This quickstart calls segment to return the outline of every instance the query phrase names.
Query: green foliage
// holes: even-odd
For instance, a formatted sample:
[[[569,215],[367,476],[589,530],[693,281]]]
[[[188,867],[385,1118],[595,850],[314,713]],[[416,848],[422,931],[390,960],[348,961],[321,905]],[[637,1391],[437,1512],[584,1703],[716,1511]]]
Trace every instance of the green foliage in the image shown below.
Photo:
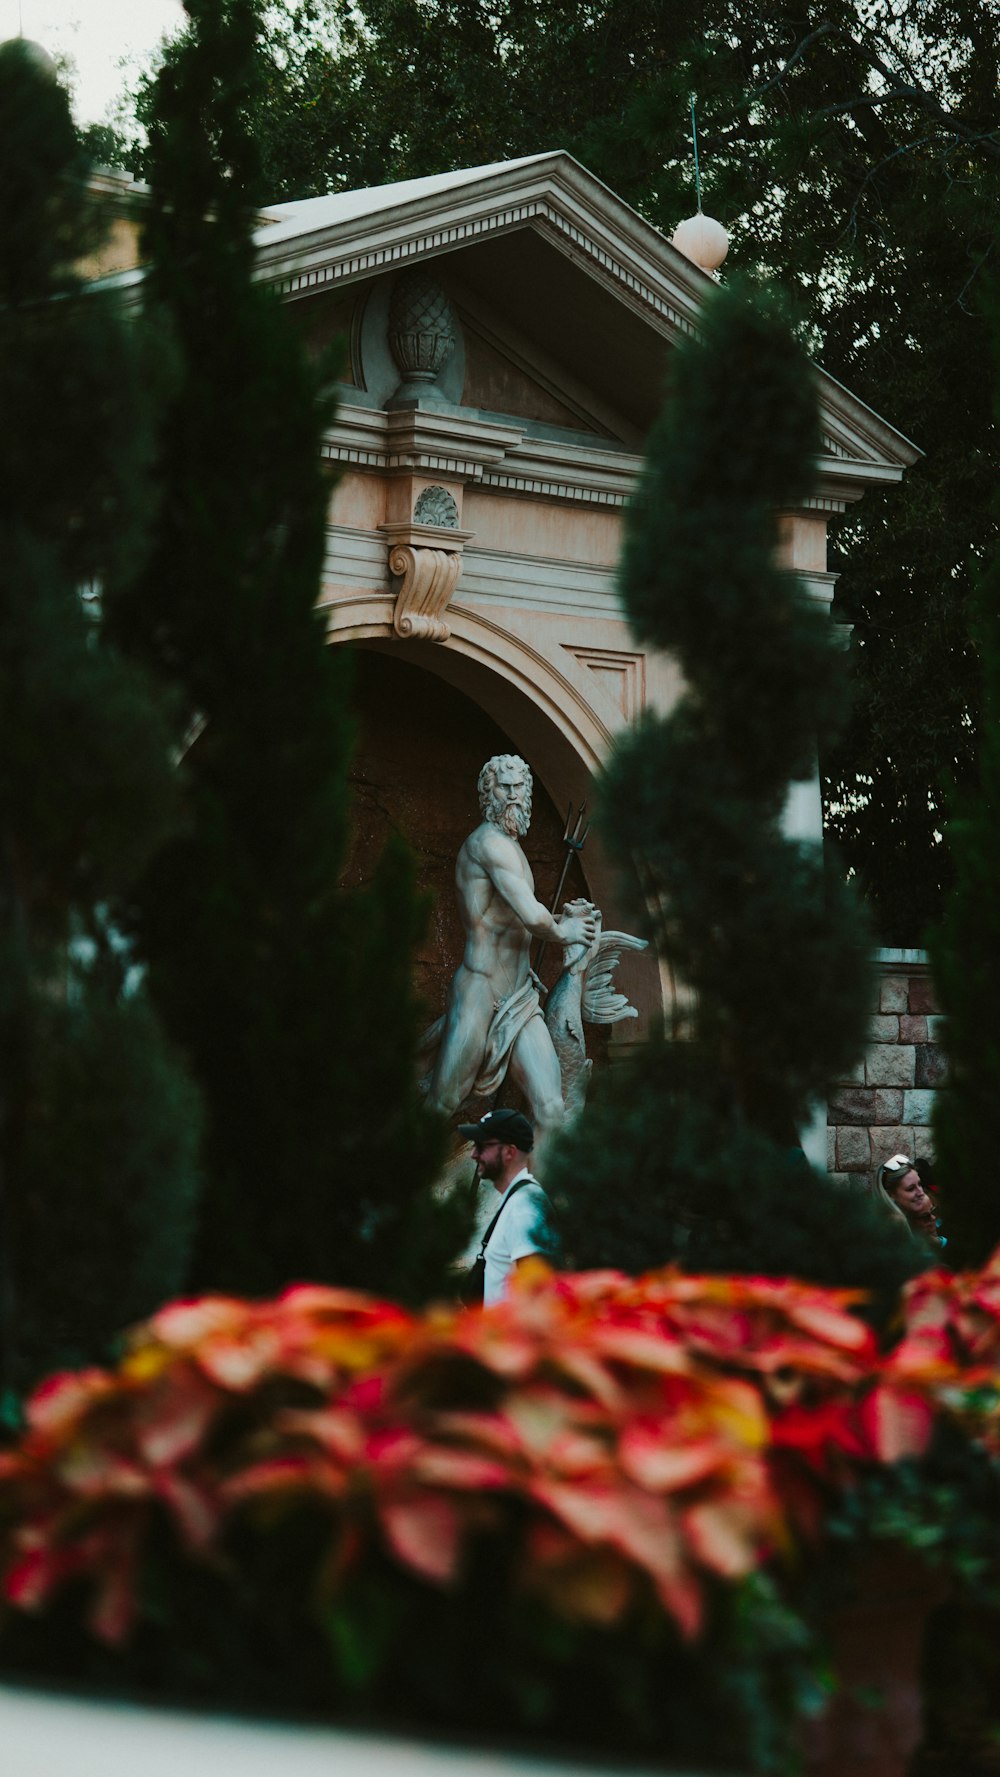
[[[840,1501],[830,1520],[832,1568],[837,1569],[844,1546],[874,1541],[901,1545],[919,1554],[930,1566],[948,1574],[956,1596],[966,1603],[1000,1610],[1000,1473],[995,1460],[953,1424],[941,1420],[929,1452],[918,1461],[910,1460],[868,1471]]]
[[[864,926],[840,882],[825,875],[820,847],[785,837],[781,820],[790,780],[809,776],[814,729],[830,721],[838,696],[836,661],[822,615],[776,561],[776,507],[804,497],[816,449],[816,413],[808,368],[773,305],[729,290],[707,303],[702,336],[679,349],[664,414],[655,430],[623,557],[622,594],[638,638],[678,658],[686,691],[668,719],[649,719],[620,745],[602,785],[604,839],[623,867],[637,863],[652,936],[672,972],[695,994],[690,1042],[658,1043],[627,1071],[612,1074],[603,1096],[561,1148],[552,1183],[564,1202],[565,1241],[576,1263],[642,1270],[682,1254],[693,1268],[786,1272],[828,1282],[897,1286],[915,1265],[911,1252],[868,1200],[846,1200],[789,1157],[813,1100],[854,1058],[861,1044],[869,986]],[[747,442],[739,453],[723,448],[733,435]]]
[[[185,829],[154,861],[137,897],[135,924],[155,1000],[205,1093],[207,1185],[198,1276],[205,1285],[263,1293],[302,1276],[413,1296],[439,1286],[459,1233],[429,1192],[441,1155],[441,1131],[416,1094],[412,1064],[418,1015],[408,975],[421,920],[409,859],[392,847],[364,897],[338,889],[348,824],[346,774],[352,744],[348,658],[326,644],[325,615],[317,610],[329,485],[321,460],[331,365],[313,367],[273,292],[252,278],[259,163],[248,120],[259,95],[256,6],[249,0],[190,0],[191,26],[161,75],[150,120],[149,296],[171,341],[177,372],[165,415],[157,470],[164,496],[146,571],[110,605],[111,624],[122,645],[178,690],[195,737],[184,759]]]
[[[563,1142],[552,1166],[568,1266],[582,1269],[611,1266],[632,1275],[675,1261],[691,1271],[803,1277],[835,1288],[847,1285],[872,1291],[871,1313],[880,1324],[892,1317],[901,1285],[927,1262],[892,1219],[876,1212],[868,1194],[835,1190],[809,1167],[799,1149],[776,1142],[734,1112],[727,1080],[708,1081],[704,1053],[689,1042],[654,1042],[640,1059],[612,1071],[578,1129]]]
[[[941,1175],[947,1182],[949,1227],[959,1265],[983,1261],[1000,1240],[1000,1199],[988,1160],[1000,1080],[1000,1041],[995,1012],[1000,986],[1000,855],[996,815],[1000,793],[1000,545],[979,576],[974,608],[975,630],[983,681],[983,696],[978,785],[963,798],[945,833],[956,880],[942,920],[931,941],[934,976],[948,1020],[946,1044],[950,1063],[949,1090],[938,1095],[935,1110],[935,1143]],[[1000,365],[1000,302],[994,290],[994,363]]]
[[[997,527],[990,505],[994,426],[982,365],[989,346],[977,288],[992,250],[1000,184],[997,148],[1000,12],[975,0],[809,0],[801,7],[707,0],[694,13],[653,0],[496,0],[488,8],[461,0],[286,0],[272,9],[255,126],[270,201],[430,174],[565,147],[667,234],[695,205],[688,97],[696,94],[705,206],[734,230],[731,262],[797,293],[807,314],[807,334],[829,371],[927,451],[900,488],[869,494],[842,522],[835,559],[840,615],[853,622],[854,715],[825,764],[830,822],[871,901],[882,942],[918,944],[940,907],[951,869],[940,839],[943,798],[951,783],[968,781],[974,759],[979,687],[967,616],[972,567],[991,550]],[[149,112],[149,81],[133,100],[141,121]]]
[[[30,1038],[36,1101],[28,1115],[20,1161],[21,1177],[32,1184],[18,1210],[16,1255],[23,1261],[25,1283],[17,1300],[19,1350],[27,1374],[38,1375],[60,1364],[79,1364],[107,1349],[110,1338],[185,1285],[195,1221],[199,1102],[149,1007],[140,997],[121,999],[77,969],[68,1004],[35,1006]]]
[[[198,1105],[177,1059],[115,950],[120,898],[176,825],[178,809],[166,712],[150,678],[111,647],[91,592],[107,594],[135,570],[148,505],[149,405],[140,392],[146,361],[141,339],[127,333],[109,300],[81,294],[72,268],[93,239],[80,158],[65,93],[19,41],[0,46],[0,469],[0,1006],[0,1178],[4,1384],[15,1391],[55,1363],[99,1358],[124,1322],[149,1312],[183,1280],[196,1184]]]
[[[931,1448],[919,1462],[907,1461],[868,1472],[840,1502],[831,1519],[829,1553],[811,1581],[811,1598],[798,1602],[810,1618],[843,1588],[844,1577],[874,1544],[911,1550],[927,1569],[929,1598],[937,1595],[924,1640],[921,1675],[924,1731],[921,1759],[929,1770],[960,1774],[987,1772],[996,1764],[998,1680],[1000,1676],[1000,1478],[996,1461],[955,1425],[940,1421]]]

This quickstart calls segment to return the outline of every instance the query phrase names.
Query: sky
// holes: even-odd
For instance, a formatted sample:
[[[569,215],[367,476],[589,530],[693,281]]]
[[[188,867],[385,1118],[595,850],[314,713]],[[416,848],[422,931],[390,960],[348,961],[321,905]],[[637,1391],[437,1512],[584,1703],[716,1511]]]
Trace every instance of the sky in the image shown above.
[[[181,0],[0,0],[0,41],[21,31],[57,57],[64,57],[72,64],[71,77],[75,115],[80,123],[101,121],[126,82],[122,62],[132,65],[145,61],[165,33],[172,33],[184,18]]]

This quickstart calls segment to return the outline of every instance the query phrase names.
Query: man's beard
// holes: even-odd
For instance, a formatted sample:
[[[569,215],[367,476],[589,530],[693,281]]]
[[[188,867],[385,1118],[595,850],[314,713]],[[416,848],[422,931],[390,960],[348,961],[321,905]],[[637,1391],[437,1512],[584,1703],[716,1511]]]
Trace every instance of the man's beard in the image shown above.
[[[501,803],[498,797],[491,796],[486,812],[487,820],[509,836],[516,838],[522,838],[527,834],[530,823],[530,810],[521,803]]]

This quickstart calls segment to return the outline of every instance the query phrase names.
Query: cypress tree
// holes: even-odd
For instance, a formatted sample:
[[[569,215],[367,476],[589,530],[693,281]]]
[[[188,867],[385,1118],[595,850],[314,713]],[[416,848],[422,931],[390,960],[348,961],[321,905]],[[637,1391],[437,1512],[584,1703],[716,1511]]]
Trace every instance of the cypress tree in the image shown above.
[[[136,927],[156,1004],[187,1055],[207,1101],[206,1184],[198,1274],[204,1285],[264,1293],[302,1276],[418,1296],[440,1281],[455,1238],[450,1212],[439,1209],[429,1189],[441,1157],[442,1132],[416,1095],[413,1061],[417,1020],[408,967],[422,917],[409,856],[391,845],[367,895],[339,888],[349,819],[346,778],[352,743],[348,660],[326,642],[324,615],[317,611],[329,485],[320,464],[331,368],[310,363],[275,294],[254,278],[254,226],[261,193],[250,119],[259,95],[255,0],[188,0],[189,29],[160,75],[150,120],[147,296],[170,333],[175,373],[157,464],[164,499],[147,571],[113,608],[115,631],[125,645],[181,691],[193,735],[185,760],[186,830],[154,861],[136,901]]]
[[[811,1170],[796,1143],[812,1102],[861,1050],[870,984],[865,935],[853,903],[816,844],[788,838],[781,821],[790,783],[812,776],[817,735],[833,723],[841,693],[826,619],[777,561],[777,513],[808,497],[818,445],[817,405],[809,365],[775,306],[729,287],[706,302],[700,335],[677,348],[666,408],[651,438],[646,470],[628,526],[621,573],[621,592],[637,640],[673,655],[686,691],[668,718],[649,717],[619,746],[603,781],[601,805],[605,839],[623,866],[639,867],[651,934],[666,964],[694,995],[685,1041],[656,1041],[631,1069],[612,1073],[607,1090],[563,1146],[552,1183],[565,1201],[566,1246],[575,1262],[639,1270],[682,1256],[695,1268],[798,1272],[824,1281],[900,1280],[913,1260],[870,1199],[832,1190]]]
[[[941,925],[930,937],[933,974],[946,1017],[946,1047],[950,1063],[949,1088],[936,1096],[934,1131],[938,1168],[946,1193],[947,1228],[956,1265],[982,1264],[1000,1239],[1000,1188],[991,1154],[1000,1092],[1000,1034],[996,1015],[1000,997],[1000,839],[996,820],[1000,799],[1000,553],[995,552],[979,575],[973,606],[973,635],[982,674],[982,709],[977,789],[961,800],[944,836],[954,865],[954,883]],[[991,298],[995,364],[1000,366],[1000,295],[995,286]],[[1000,414],[1000,395],[994,400]]]
[[[107,297],[83,293],[73,268],[94,239],[85,178],[66,96],[31,46],[17,40],[0,46],[0,570],[0,1248],[6,1402],[46,1366],[97,1357],[117,1328],[151,1310],[183,1283],[192,1227],[198,1121],[197,1097],[142,995],[117,919],[119,900],[178,818],[167,717],[146,675],[117,655],[102,627],[96,593],[109,594],[136,569],[149,490],[142,468],[148,453],[148,407],[139,394],[144,367],[137,337],[127,332]]]

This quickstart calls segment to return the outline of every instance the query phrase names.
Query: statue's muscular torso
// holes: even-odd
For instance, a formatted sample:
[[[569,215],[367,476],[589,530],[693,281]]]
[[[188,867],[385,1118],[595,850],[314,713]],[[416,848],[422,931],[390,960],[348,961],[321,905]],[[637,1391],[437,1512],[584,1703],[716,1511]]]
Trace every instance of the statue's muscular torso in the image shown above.
[[[463,843],[456,862],[456,884],[459,907],[466,933],[466,943],[459,975],[478,977],[488,983],[493,1001],[501,1001],[520,988],[528,978],[530,947],[534,927],[552,920],[535,898],[533,874],[519,842],[489,821],[483,821]]]
[[[530,949],[533,938],[561,944],[592,943],[596,930],[595,911],[586,903],[555,918],[536,898],[532,873],[519,841],[495,821],[483,819],[461,846],[456,865],[456,888],[466,939],[463,958],[452,980],[440,1048],[429,1090],[429,1102],[449,1115],[473,1088],[483,1059],[493,1019],[503,1003],[526,986],[530,978]],[[531,1015],[529,1006],[527,1020],[513,1037],[509,1061],[512,1080],[525,1092],[537,1133],[559,1126],[563,1115],[559,1063],[543,1019]],[[502,816],[508,807],[518,806],[523,820],[527,772],[521,760],[499,761],[493,795]]]

